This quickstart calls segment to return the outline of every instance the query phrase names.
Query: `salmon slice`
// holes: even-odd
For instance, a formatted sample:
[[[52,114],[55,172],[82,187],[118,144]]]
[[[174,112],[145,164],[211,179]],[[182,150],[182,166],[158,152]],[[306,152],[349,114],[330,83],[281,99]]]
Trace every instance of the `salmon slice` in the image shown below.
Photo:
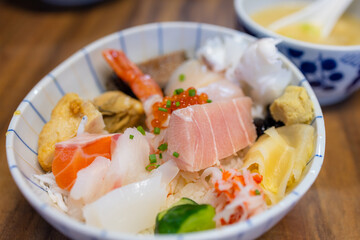
[[[55,146],[55,150],[54,159],[52,165],[52,169],[57,185],[62,188],[70,191],[76,180],[78,171],[88,166],[99,156],[111,159],[111,153],[112,147],[121,134],[109,134],[105,135],[84,133],[84,134],[63,142],[57,143]]]
[[[252,99],[245,97],[238,98],[201,105],[195,105],[174,111],[170,119],[166,137],[168,144],[168,150],[171,157],[175,151],[180,155],[175,159],[179,168],[186,171],[198,171],[219,163],[219,161],[254,143],[256,138],[256,133],[251,114]]]

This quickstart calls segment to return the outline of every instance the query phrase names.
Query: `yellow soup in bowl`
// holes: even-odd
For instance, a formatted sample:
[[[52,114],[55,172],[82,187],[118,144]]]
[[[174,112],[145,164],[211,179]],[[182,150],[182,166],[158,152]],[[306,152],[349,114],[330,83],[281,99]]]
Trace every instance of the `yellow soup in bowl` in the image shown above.
[[[344,14],[335,25],[330,35],[326,38],[322,38],[318,27],[307,23],[297,24],[287,26],[276,31],[277,33],[287,37],[307,42],[329,45],[338,45],[343,46],[360,45],[360,19],[348,14]],[[253,20],[264,27],[269,27],[272,23],[305,7],[302,3],[298,5],[279,5],[264,9],[255,13],[251,16]]]

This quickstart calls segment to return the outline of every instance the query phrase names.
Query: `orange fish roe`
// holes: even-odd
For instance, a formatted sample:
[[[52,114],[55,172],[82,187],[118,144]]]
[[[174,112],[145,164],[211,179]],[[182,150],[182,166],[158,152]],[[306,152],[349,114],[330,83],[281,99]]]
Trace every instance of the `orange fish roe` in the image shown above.
[[[185,91],[182,89],[175,89],[173,96],[169,97],[169,96],[164,97],[162,102],[157,102],[153,104],[152,109],[153,114],[154,118],[151,122],[152,127],[157,128],[164,128],[162,125],[165,123],[169,115],[174,111],[178,109],[185,108],[192,105],[199,104],[203,104],[211,102],[208,98],[207,93],[202,93],[198,95],[195,88],[191,87]]]

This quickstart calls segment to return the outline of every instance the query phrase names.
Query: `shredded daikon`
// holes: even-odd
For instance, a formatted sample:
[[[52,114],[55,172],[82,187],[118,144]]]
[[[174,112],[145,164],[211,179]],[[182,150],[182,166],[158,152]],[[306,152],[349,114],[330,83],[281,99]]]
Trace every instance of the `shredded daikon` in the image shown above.
[[[48,174],[34,175],[32,176],[39,181],[40,186],[46,191],[50,198],[54,203],[56,205],[63,211],[66,212],[68,211],[67,201],[69,193],[69,192],[58,187],[55,181],[55,177],[54,177],[53,173],[46,173]]]

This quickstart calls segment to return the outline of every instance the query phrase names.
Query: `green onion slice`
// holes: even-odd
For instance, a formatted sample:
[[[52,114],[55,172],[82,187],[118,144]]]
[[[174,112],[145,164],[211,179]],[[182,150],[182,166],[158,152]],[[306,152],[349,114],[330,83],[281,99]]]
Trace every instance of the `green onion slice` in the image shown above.
[[[150,172],[151,171],[159,167],[160,165],[155,163],[152,163],[148,164],[145,168],[146,170]]]
[[[156,154],[151,154],[150,153],[149,158],[150,163],[156,163],[157,161]]]
[[[189,92],[189,96],[191,96],[191,97],[196,95],[196,90],[194,89],[190,89]]]
[[[160,128],[159,127],[155,127],[154,130],[154,134],[156,134],[156,135],[160,134]]]
[[[179,77],[179,81],[181,82],[185,81],[185,75],[184,74],[180,74]]]
[[[142,126],[138,126],[137,129],[142,135],[145,135],[145,131]]]
[[[169,100],[167,100],[166,104],[166,108],[170,108],[171,106],[171,101]]]
[[[180,88],[178,89],[176,89],[174,93],[177,95],[185,91],[183,90],[185,89]]]
[[[168,112],[168,109],[159,107],[158,110],[164,112]]]
[[[158,148],[160,151],[164,151],[167,150],[168,146],[168,144],[166,143],[161,144]]]

